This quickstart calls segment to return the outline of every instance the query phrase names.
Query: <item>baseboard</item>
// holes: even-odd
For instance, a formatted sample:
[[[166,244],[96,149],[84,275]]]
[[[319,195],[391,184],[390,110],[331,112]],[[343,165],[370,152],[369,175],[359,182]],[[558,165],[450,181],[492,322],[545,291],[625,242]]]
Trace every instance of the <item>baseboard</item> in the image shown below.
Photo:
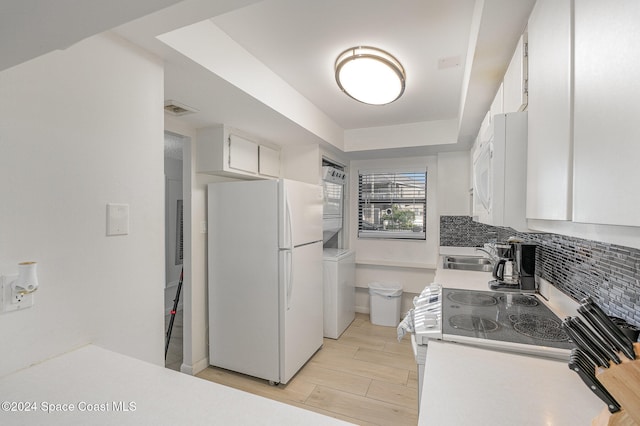
[[[188,374],[194,376],[208,367],[209,365],[208,356],[191,365],[185,364],[186,363],[181,364],[180,371],[183,373]]]
[[[355,306],[355,312],[358,313],[366,314],[370,314],[370,308],[367,306]]]

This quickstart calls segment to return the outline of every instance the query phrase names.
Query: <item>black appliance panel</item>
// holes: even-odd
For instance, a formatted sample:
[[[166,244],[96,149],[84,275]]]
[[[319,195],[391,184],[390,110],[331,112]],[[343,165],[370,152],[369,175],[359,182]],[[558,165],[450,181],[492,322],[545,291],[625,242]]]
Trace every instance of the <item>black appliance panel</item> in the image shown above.
[[[561,320],[533,294],[524,294],[509,292],[478,291],[443,288],[442,305],[442,329],[443,335],[453,335],[466,337],[564,349],[570,350],[575,346],[561,327]]]

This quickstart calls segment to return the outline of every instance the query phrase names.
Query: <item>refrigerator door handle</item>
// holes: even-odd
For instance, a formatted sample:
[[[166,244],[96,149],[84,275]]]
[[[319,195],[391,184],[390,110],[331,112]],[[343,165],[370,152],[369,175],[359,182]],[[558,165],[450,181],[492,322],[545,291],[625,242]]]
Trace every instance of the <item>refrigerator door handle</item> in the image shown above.
[[[290,305],[293,288],[293,273],[292,250],[283,250],[284,260],[284,274],[286,294],[286,310],[290,310]]]
[[[293,239],[292,218],[291,207],[288,199],[286,196],[286,188],[285,191],[285,236],[284,240],[285,248],[293,248]]]

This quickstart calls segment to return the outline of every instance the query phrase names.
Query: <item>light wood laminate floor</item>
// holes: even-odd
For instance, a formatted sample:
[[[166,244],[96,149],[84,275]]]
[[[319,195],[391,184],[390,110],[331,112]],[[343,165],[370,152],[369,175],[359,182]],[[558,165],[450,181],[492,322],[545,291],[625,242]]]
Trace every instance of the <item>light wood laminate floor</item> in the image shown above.
[[[215,367],[209,367],[196,376],[201,378],[361,425],[416,425],[418,417],[417,384],[417,369],[408,335],[398,343],[395,327],[385,327],[371,324],[368,315],[357,314],[354,321],[338,340],[325,338],[322,347],[287,385],[270,386],[266,381]]]

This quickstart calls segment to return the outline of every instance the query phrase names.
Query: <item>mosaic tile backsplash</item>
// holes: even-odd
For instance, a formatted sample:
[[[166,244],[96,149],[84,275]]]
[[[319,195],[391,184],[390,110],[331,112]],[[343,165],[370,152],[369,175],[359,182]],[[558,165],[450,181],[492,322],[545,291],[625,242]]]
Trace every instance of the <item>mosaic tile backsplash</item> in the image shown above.
[[[521,233],[508,228],[495,227],[477,223],[467,216],[441,216],[440,221],[440,246],[479,247],[488,242],[505,241],[512,236],[516,236],[525,241],[537,244],[536,259],[536,274],[548,281],[566,294],[578,301],[585,297],[589,296],[610,315],[622,318],[636,326],[640,326],[640,250],[617,245],[554,234],[536,233]]]

